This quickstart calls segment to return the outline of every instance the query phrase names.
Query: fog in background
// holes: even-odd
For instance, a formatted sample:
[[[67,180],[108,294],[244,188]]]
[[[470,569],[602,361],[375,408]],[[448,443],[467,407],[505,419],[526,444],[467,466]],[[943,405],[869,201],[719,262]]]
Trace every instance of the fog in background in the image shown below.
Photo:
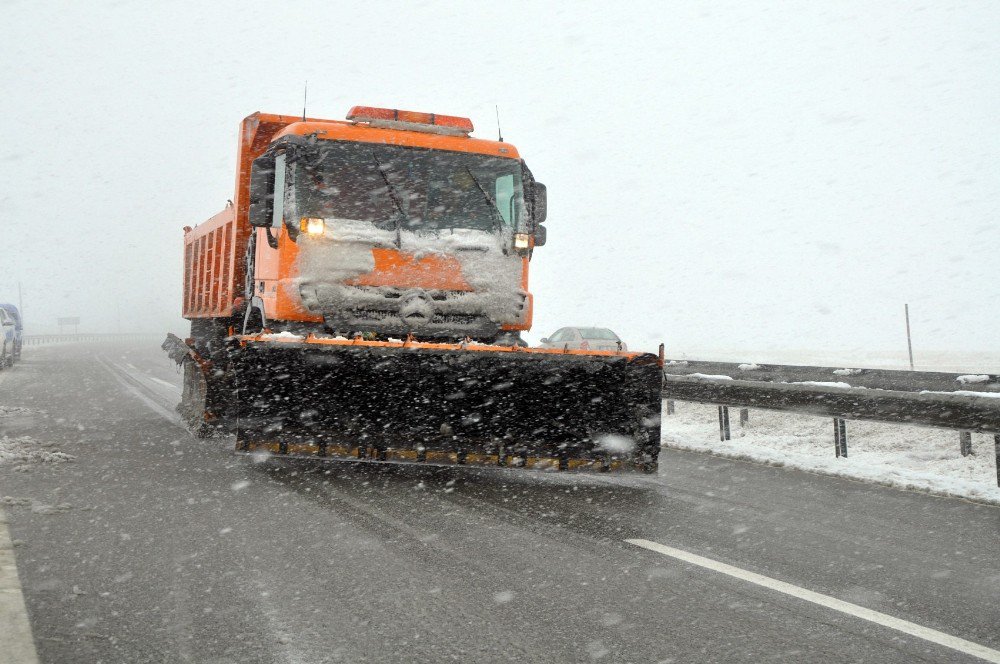
[[[993,350],[1000,325],[998,259],[1000,3],[942,3],[563,3],[354,3],[71,3],[23,1],[0,3],[5,25],[0,43],[0,301],[15,301],[22,283],[28,334],[54,331],[56,316],[81,316],[81,331],[187,331],[180,312],[182,227],[206,220],[232,197],[239,120],[255,111],[300,114],[304,81],[309,80],[309,116],[342,119],[351,105],[364,104],[469,116],[479,137],[495,138],[497,104],[505,138],[517,145],[538,179],[550,187],[549,243],[535,253],[530,279],[536,305],[532,341],[564,325],[607,325],[639,349],[666,340],[670,356],[738,349],[821,349],[842,354],[905,349],[903,302],[910,302],[916,350]]]

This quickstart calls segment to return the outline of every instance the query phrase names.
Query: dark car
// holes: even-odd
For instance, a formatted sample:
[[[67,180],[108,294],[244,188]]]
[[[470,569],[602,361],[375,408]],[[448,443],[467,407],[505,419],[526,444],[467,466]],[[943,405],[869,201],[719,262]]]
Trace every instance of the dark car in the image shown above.
[[[20,359],[23,340],[23,323],[17,307],[11,304],[0,304],[0,368],[13,366],[14,362]]]

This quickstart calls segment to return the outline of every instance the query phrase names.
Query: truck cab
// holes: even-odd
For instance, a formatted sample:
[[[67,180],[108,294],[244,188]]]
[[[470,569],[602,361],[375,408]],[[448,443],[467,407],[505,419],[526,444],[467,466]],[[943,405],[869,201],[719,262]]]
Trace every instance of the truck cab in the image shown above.
[[[529,261],[535,247],[544,244],[546,188],[536,181],[512,144],[469,137],[473,124],[466,118],[355,106],[345,121],[296,121],[283,126],[254,160],[249,173],[246,212],[253,231],[247,256],[247,294],[251,293],[245,331],[267,328],[300,331],[318,328],[336,334],[492,341],[508,339],[531,327],[532,299],[528,287]]]

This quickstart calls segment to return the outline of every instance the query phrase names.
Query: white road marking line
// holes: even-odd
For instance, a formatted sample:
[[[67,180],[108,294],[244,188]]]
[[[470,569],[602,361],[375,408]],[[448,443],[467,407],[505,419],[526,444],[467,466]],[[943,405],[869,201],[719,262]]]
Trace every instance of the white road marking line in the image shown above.
[[[31,629],[16,568],[13,546],[8,530],[4,511],[0,507],[0,653],[4,662],[11,664],[37,664],[38,660],[34,645]]]
[[[765,576],[678,549],[643,539],[627,539],[625,542],[708,569],[724,574],[877,624],[990,662],[1000,664],[1000,651],[904,620]]]

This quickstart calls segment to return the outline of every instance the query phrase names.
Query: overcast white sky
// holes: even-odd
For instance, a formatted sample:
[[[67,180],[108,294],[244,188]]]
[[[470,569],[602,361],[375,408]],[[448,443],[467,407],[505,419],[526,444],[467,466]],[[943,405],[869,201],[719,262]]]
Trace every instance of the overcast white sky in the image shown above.
[[[4,23],[0,52],[0,300],[15,300],[22,282],[29,333],[52,330],[58,315],[81,315],[84,330],[111,331],[121,329],[184,332],[179,310],[182,226],[204,221],[232,198],[237,123],[252,111],[300,113],[304,80],[309,80],[309,115],[341,119],[355,103],[470,116],[480,136],[495,137],[494,103],[499,105],[505,138],[515,144],[550,193],[549,243],[533,260],[537,339],[566,324],[610,325],[638,348],[666,340],[671,355],[713,349],[805,348],[850,351],[905,348],[903,302],[911,303],[916,349],[994,350],[1000,325],[998,209],[1000,205],[1000,3],[767,3],[540,3],[324,2],[308,3],[0,2]]]

